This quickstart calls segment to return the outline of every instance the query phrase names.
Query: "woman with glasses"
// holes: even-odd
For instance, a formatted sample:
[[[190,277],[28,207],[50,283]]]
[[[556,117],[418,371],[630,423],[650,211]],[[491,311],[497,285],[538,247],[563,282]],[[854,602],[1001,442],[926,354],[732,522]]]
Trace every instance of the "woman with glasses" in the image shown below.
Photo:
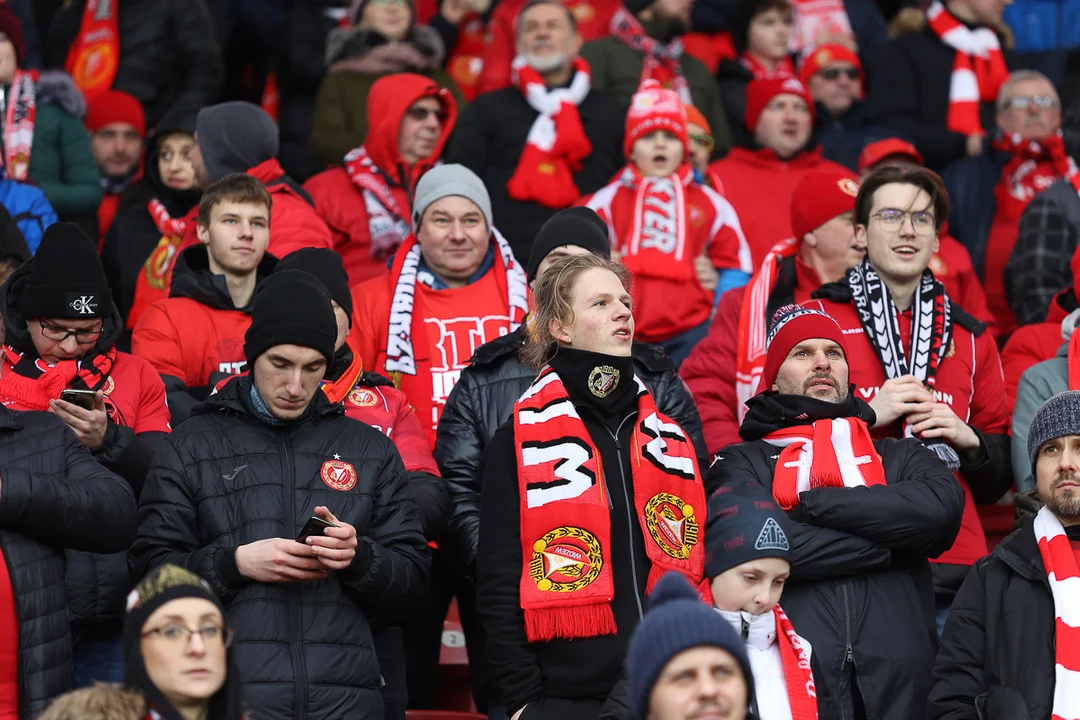
[[[240,683],[233,661],[232,630],[226,626],[222,606],[205,581],[189,571],[174,565],[164,565],[147,576],[130,592],[124,626],[126,671],[123,685],[98,685],[61,696],[49,707],[39,720],[227,720],[242,720],[244,716],[240,696]]]

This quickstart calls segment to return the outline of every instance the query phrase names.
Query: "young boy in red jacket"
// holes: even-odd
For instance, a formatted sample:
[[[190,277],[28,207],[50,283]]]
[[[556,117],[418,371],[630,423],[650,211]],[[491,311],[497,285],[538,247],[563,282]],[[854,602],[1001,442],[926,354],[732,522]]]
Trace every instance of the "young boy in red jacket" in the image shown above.
[[[695,181],[689,158],[687,116],[676,92],[663,89],[655,80],[645,80],[634,97],[626,121],[625,149],[629,163],[613,182],[582,201],[608,224],[611,243],[635,278],[633,291],[638,340],[661,345],[678,365],[705,334],[716,296],[724,291],[745,284],[751,271],[750,251],[733,207],[714,190]]]

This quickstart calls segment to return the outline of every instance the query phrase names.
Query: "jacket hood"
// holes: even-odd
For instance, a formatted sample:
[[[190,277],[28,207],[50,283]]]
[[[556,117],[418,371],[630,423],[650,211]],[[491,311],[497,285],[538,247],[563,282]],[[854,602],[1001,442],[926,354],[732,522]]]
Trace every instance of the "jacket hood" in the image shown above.
[[[21,298],[36,258],[31,258],[16,270],[0,287],[0,314],[2,314],[5,333],[4,343],[23,353],[37,354],[27,327],[27,318],[23,317],[21,310]],[[110,314],[103,318],[103,334],[89,354],[107,351],[116,344],[125,327],[122,317],[114,301],[111,305]]]
[[[870,406],[855,396],[855,385],[850,385],[847,401],[840,403],[834,403],[797,395],[781,394],[771,391],[764,391],[746,401],[747,412],[739,431],[740,437],[747,442],[761,439],[770,433],[783,428],[809,424],[817,420],[833,418],[855,418],[863,420],[871,428],[876,421],[876,414]]]
[[[169,212],[171,217],[180,218],[198,203],[201,193],[196,187],[186,191],[179,191],[169,188],[162,179],[157,161],[158,149],[163,139],[175,133],[183,133],[194,137],[196,113],[182,110],[166,115],[147,138],[144,165],[144,179],[154,197],[161,201]]]
[[[255,419],[248,404],[247,395],[250,391],[252,379],[245,373],[229,380],[214,393],[193,408],[192,415],[214,412],[233,412],[249,418]],[[296,421],[280,426],[284,430],[298,423],[345,414],[344,404],[331,402],[324,392],[318,391],[302,417]]]
[[[87,107],[86,100],[70,75],[62,71],[54,70],[41,72],[36,85],[36,102],[40,104],[52,104],[81,120],[85,118]]]
[[[237,310],[250,313],[251,305],[241,308],[235,308],[224,276],[214,274],[210,268],[207,248],[201,244],[182,250],[177,258],[171,282],[170,297],[184,297],[216,310]],[[278,261],[275,256],[265,253],[256,271],[258,284],[272,273]]]
[[[143,720],[146,716],[146,703],[142,695],[119,684],[99,682],[90,687],[81,688],[62,695],[51,704],[47,714],[65,718],[108,718],[112,720]]]
[[[395,183],[406,188],[411,195],[415,183],[440,157],[456,122],[457,108],[453,95],[430,78],[411,72],[382,77],[373,84],[367,100],[369,127],[364,146],[375,165]],[[406,112],[413,103],[425,97],[437,98],[447,115],[447,120],[443,123],[441,134],[430,156],[409,169],[400,155],[398,138],[400,124]]]
[[[328,67],[340,61],[359,57],[379,46],[392,43],[373,29],[353,26],[346,28],[334,28],[327,36],[325,59]],[[413,46],[426,58],[439,65],[446,56],[446,51],[438,32],[427,26],[413,26],[400,42]]]

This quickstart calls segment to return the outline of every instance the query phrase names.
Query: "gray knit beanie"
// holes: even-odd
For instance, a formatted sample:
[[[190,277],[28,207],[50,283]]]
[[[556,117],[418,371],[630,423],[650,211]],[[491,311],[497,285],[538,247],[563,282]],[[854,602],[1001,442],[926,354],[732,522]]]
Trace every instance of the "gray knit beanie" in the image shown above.
[[[465,166],[458,164],[443,164],[433,168],[423,175],[417,185],[413,202],[413,232],[417,232],[426,209],[435,202],[446,197],[455,196],[463,197],[473,202],[480,210],[484,217],[489,231],[493,228],[493,222],[490,198],[486,188],[480,178]]]
[[[261,108],[251,103],[240,101],[232,101],[206,107],[199,111],[196,121],[197,142],[211,181],[215,182],[232,173],[244,173],[256,166],[277,156],[279,149],[279,130],[272,118]]]
[[[1068,435],[1080,435],[1080,391],[1066,391],[1057,394],[1050,398],[1036,411],[1030,423],[1027,441],[1027,449],[1032,470],[1032,477],[1035,477],[1035,462],[1039,448],[1048,441]]]

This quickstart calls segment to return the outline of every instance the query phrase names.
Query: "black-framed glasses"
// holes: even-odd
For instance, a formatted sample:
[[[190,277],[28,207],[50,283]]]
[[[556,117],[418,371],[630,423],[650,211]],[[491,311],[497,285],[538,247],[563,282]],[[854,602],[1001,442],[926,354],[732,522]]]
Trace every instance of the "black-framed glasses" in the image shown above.
[[[1008,98],[1002,102],[1002,109],[1011,110],[1027,110],[1033,107],[1042,110],[1056,108],[1059,104],[1058,99],[1051,96],[1039,95],[1033,96],[1016,96]]]
[[[850,68],[826,68],[818,72],[821,77],[827,80],[832,81],[837,79],[843,75],[853,81],[859,80],[861,73],[857,68],[852,67]]]
[[[186,647],[193,635],[198,634],[205,646],[210,647],[219,645],[226,648],[230,647],[235,637],[234,631],[230,628],[222,625],[212,624],[204,625],[198,629],[192,629],[185,625],[179,624],[171,624],[142,632],[141,637],[157,636],[171,645],[182,646]]]
[[[433,116],[441,123],[445,123],[449,116],[447,112],[443,109],[433,109],[421,107],[411,107],[405,112],[410,118],[418,122],[425,121],[429,116]]]
[[[96,330],[71,330],[54,326],[49,324],[44,321],[40,321],[40,326],[44,337],[50,340],[58,342],[62,342],[72,336],[75,337],[78,343],[87,343],[96,342],[104,333],[103,327]]]
[[[935,220],[933,214],[927,211],[905,211],[897,209],[886,208],[870,216],[878,218],[881,228],[887,231],[897,231],[901,228],[906,218],[910,217],[915,232],[920,235],[929,235],[936,231]]]

